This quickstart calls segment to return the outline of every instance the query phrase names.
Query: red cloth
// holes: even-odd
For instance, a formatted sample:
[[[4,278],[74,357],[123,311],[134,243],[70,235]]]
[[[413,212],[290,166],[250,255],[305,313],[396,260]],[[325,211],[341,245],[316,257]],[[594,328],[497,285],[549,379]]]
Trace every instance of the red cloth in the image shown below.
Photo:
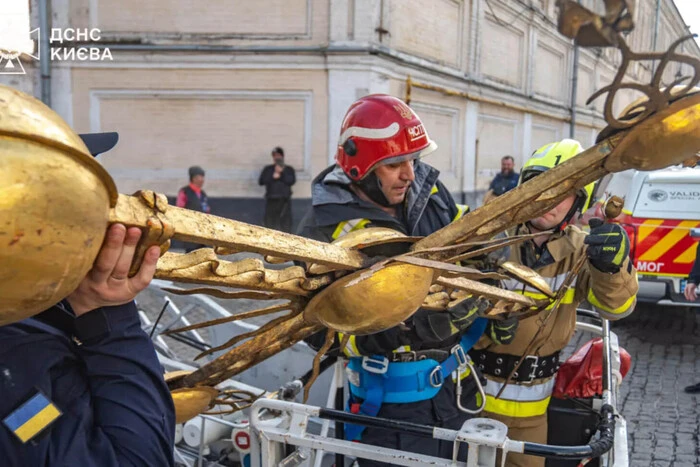
[[[186,206],[187,200],[187,196],[183,188],[178,193],[177,199],[176,202],[176,206],[179,207],[183,208]]]
[[[588,398],[598,395],[602,395],[603,389],[602,381],[603,365],[603,343],[602,338],[595,338],[585,344],[570,357],[567,361],[562,364],[557,374],[553,396],[560,399],[569,398]],[[631,367],[631,356],[626,350],[620,348],[621,367],[620,372],[623,378]]]
[[[185,207],[187,203],[187,196],[183,188],[178,193],[176,204],[177,207]],[[190,182],[189,186],[195,193],[201,199],[201,193],[202,189]]]

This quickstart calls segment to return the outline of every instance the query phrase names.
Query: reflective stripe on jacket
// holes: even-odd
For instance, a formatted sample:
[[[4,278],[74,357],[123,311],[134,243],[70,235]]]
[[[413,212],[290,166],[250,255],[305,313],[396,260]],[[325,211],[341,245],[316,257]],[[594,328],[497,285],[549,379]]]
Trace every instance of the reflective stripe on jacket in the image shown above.
[[[563,350],[572,338],[576,322],[576,307],[586,299],[596,307],[603,317],[613,320],[627,316],[634,309],[638,287],[636,271],[627,259],[617,274],[602,273],[587,262],[569,290],[565,294],[558,308],[554,310],[534,343],[530,355],[547,356]],[[542,415],[546,412],[553,385],[553,379],[535,380],[534,384],[518,384],[510,382],[500,400],[494,399],[504,379],[485,374],[488,381],[486,411],[509,417],[526,417]],[[546,250],[533,269],[544,278],[555,292],[562,286],[568,273],[586,251],[584,240],[587,234],[575,226],[569,226],[546,243]],[[522,357],[539,329],[541,322],[551,310],[547,309],[534,316],[521,320],[513,341],[506,345],[497,345],[485,334],[475,347],[497,353]],[[508,280],[503,283],[505,288],[537,299],[546,298],[540,292],[515,280]],[[517,264],[523,264],[524,250],[533,246],[524,244],[519,247],[511,247],[508,260]],[[518,233],[527,233],[522,226]]]

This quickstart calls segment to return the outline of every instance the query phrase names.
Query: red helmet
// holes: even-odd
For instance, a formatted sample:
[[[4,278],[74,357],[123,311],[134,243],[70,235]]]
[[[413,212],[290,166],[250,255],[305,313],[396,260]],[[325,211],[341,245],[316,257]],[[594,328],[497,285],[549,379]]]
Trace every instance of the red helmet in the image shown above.
[[[438,147],[429,137],[421,121],[412,109],[399,99],[390,95],[376,94],[361,98],[351,105],[343,121],[335,160],[353,181],[360,181],[380,163],[393,163],[422,157],[434,151]]]

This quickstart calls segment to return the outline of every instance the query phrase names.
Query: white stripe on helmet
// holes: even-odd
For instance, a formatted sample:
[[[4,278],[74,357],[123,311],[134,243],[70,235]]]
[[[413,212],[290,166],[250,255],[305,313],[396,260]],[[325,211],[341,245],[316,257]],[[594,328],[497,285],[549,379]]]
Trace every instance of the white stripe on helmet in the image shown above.
[[[384,128],[375,129],[371,128],[355,127],[348,127],[340,136],[339,145],[343,145],[349,138],[354,136],[369,139],[386,139],[397,134],[400,128],[398,123],[395,122]]]

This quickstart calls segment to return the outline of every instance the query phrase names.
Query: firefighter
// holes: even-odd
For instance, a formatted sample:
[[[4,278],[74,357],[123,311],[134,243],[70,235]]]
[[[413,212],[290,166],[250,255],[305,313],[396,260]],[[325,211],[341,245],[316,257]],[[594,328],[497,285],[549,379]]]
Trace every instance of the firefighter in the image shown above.
[[[591,199],[593,183],[571,195],[547,213],[516,228],[508,234],[546,233],[509,250],[509,261],[532,268],[546,280],[553,291],[559,290],[568,273],[584,254],[588,259],[571,288],[567,290],[559,306],[554,310],[546,309],[536,315],[522,319],[512,341],[505,343],[498,335],[484,335],[471,352],[473,359],[488,381],[486,387],[487,401],[484,416],[503,421],[509,428],[508,435],[510,439],[542,443],[547,443],[547,409],[553,388],[561,350],[567,346],[575,330],[577,306],[585,300],[594,305],[603,317],[613,320],[622,318],[633,312],[638,288],[636,272],[629,259],[629,240],[623,228],[616,224],[605,224],[598,219],[590,223],[590,235],[569,223],[575,213],[585,211]],[[569,138],[539,148],[522,168],[520,180],[521,184],[582,152],[580,143]],[[509,453],[506,465],[512,467],[527,467],[544,466],[544,458]],[[506,288],[537,299],[547,298],[540,293],[511,279],[505,282]],[[496,398],[504,385],[505,379],[521,359],[521,365],[508,382],[500,397]],[[545,328],[537,335],[540,325]]]
[[[439,171],[419,160],[436,149],[417,114],[399,99],[386,95],[369,95],[352,104],[343,121],[336,156],[336,164],[324,170],[312,183],[312,207],[301,222],[299,230],[303,236],[329,242],[355,230],[370,227],[390,228],[412,236],[425,236],[461,217],[468,208],[456,204],[448,190],[438,179]],[[470,415],[458,409],[454,382],[451,376],[459,354],[468,350],[484,332],[488,320],[476,318],[490,306],[486,300],[471,298],[446,312],[437,312],[420,309],[400,326],[372,335],[351,337],[343,351],[350,360],[348,364],[352,412],[398,420],[458,429]],[[346,425],[346,438],[370,444],[435,456],[452,457],[452,444],[390,431]],[[477,406],[475,376],[462,372],[464,390],[461,400],[464,407]],[[322,334],[308,340],[312,347],[319,348],[323,340]],[[380,465],[362,459],[360,466]]]

